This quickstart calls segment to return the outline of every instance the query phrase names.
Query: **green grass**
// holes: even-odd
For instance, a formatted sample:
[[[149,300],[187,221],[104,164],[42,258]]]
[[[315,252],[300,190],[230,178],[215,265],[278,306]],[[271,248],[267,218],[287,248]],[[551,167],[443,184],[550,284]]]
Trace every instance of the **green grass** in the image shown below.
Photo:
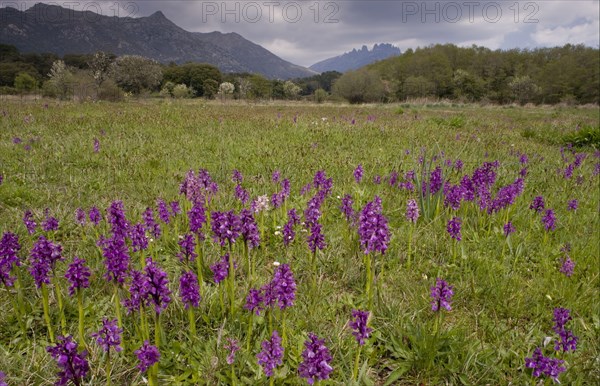
[[[68,297],[65,270],[75,254],[87,260],[93,271],[90,288],[84,291],[90,370],[85,385],[105,384],[105,358],[88,335],[99,328],[102,317],[115,317],[111,283],[105,282],[101,251],[95,244],[99,235],[108,233],[108,225],[79,227],[73,218],[77,207],[106,209],[113,200],[123,200],[130,223],[140,222],[142,212],[159,198],[188,205],[178,188],[188,170],[207,169],[220,188],[209,209],[239,211],[243,205],[233,197],[232,169],[239,169],[245,177],[243,185],[253,197],[277,191],[270,174],[277,169],[291,181],[292,195],[285,206],[303,212],[312,193],[300,197],[299,191],[321,169],[334,181],[333,194],[324,202],[322,222],[327,246],[319,255],[315,288],[305,233],[298,226],[296,241],[286,250],[276,229],[287,221],[280,210],[270,210],[265,217],[267,239],[251,255],[258,270],[253,284],[248,282],[240,244],[233,250],[240,263],[236,279],[237,313],[233,319],[220,309],[217,285],[207,278],[196,314],[197,336],[190,336],[187,315],[177,295],[182,266],[178,259],[177,235],[187,229],[187,217],[179,216],[154,243],[150,253],[169,276],[173,300],[162,317],[163,337],[159,375],[160,385],[233,384],[224,346],[227,336],[241,341],[234,369],[237,384],[269,384],[256,359],[262,341],[269,336],[267,320],[256,316],[250,351],[246,349],[248,311],[241,309],[249,286],[261,286],[272,278],[273,261],[290,263],[298,284],[295,306],[286,310],[287,338],[284,363],[276,372],[275,385],[307,384],[296,373],[308,332],[325,339],[333,357],[331,379],[321,385],[350,385],[357,346],[348,324],[352,308],[366,308],[364,263],[356,231],[347,224],[339,210],[341,196],[351,193],[357,211],[379,194],[391,232],[390,247],[384,256],[375,255],[377,291],[370,326],[375,330],[360,355],[360,385],[466,384],[534,384],[530,369],[525,369],[525,359],[549,336],[554,337],[552,315],[554,307],[570,308],[573,319],[568,325],[580,339],[576,353],[559,354],[568,370],[559,377],[563,384],[590,385],[600,382],[599,220],[599,177],[592,174],[598,160],[589,146],[577,149],[590,153],[570,179],[563,179],[560,140],[579,127],[598,127],[598,108],[521,108],[405,105],[400,106],[290,105],[258,105],[192,101],[132,101],[116,104],[104,103],[74,104],[51,101],[3,102],[0,130],[0,232],[13,231],[20,236],[23,265],[19,270],[25,304],[24,333],[14,309],[15,288],[0,288],[0,370],[6,372],[8,384],[49,385],[55,381],[56,365],[44,348],[49,344],[43,317],[41,294],[28,273],[26,260],[37,235],[29,236],[21,220],[24,210],[31,210],[39,224],[46,208],[61,221],[59,230],[48,236],[62,245],[65,261],[58,263],[56,273],[66,306],[67,332],[77,338],[77,300]],[[404,217],[407,200],[418,195],[372,181],[374,176],[417,169],[422,148],[427,162],[437,155],[439,165],[447,158],[465,162],[463,172],[449,170],[445,175],[453,184],[485,162],[500,161],[495,189],[513,182],[520,172],[519,153],[530,156],[524,191],[507,215],[517,229],[507,244],[502,230],[507,213],[483,214],[474,203],[464,203],[457,213],[441,206],[429,221],[421,218],[414,229],[411,264],[407,264],[409,224]],[[124,317],[126,350],[112,356],[114,385],[144,385],[133,351],[142,344],[135,331],[136,317]],[[443,313],[437,335],[433,335],[436,314],[431,311],[429,293],[438,276],[455,286],[452,311]],[[546,235],[539,217],[528,206],[537,194],[557,213],[558,229]],[[454,215],[463,218],[463,236],[454,258],[445,223]],[[569,242],[576,272],[569,279],[559,272],[562,246]],[[208,238],[204,245],[206,267],[218,260],[222,251]],[[51,317],[59,334],[60,327],[54,288],[50,287]],[[365,179],[356,185],[351,174],[358,163],[365,167]],[[566,210],[568,199],[579,199],[579,207],[575,213]],[[100,139],[100,153],[93,153],[94,137]],[[133,264],[139,269],[140,253],[132,253]],[[544,353],[552,353],[551,342]],[[14,145],[15,136],[24,141]]]

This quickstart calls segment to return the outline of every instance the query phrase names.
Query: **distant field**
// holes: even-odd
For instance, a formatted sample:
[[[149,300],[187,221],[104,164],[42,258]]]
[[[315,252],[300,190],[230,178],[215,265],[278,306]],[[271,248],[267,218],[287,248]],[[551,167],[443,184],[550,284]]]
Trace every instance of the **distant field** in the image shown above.
[[[369,105],[257,104],[153,100],[113,104],[2,100],[0,106],[0,233],[13,232],[19,237],[21,267],[0,264],[5,275],[19,276],[15,286],[0,285],[0,366],[9,385],[53,385],[58,367],[46,349],[50,344],[41,291],[30,274],[30,253],[41,234],[62,246],[62,256],[49,275],[49,319],[56,335],[71,334],[78,342],[78,299],[69,294],[65,272],[75,256],[85,259],[92,272],[89,288],[82,289],[85,335],[90,368],[82,385],[104,384],[109,360],[113,385],[143,385],[148,376],[139,372],[134,351],[141,346],[145,330],[153,343],[156,331],[151,307],[145,308],[146,329],[138,311],[128,315],[122,306],[124,350],[108,357],[89,335],[99,329],[103,317],[116,318],[114,285],[105,279],[104,252],[95,243],[112,232],[105,211],[116,200],[122,201],[129,224],[141,223],[144,210],[151,206],[162,232],[145,251],[133,251],[130,234],[126,240],[132,268],[140,270],[143,257],[151,257],[168,276],[171,301],[160,316],[158,385],[270,384],[256,357],[272,330],[285,331],[284,358],[273,374],[274,385],[308,384],[298,371],[309,332],[314,332],[330,350],[332,373],[318,385],[372,385],[457,384],[474,385],[537,384],[525,361],[541,346],[546,357],[564,360],[561,384],[590,385],[600,383],[600,220],[600,153],[590,145],[571,147],[566,142],[584,143],[600,129],[598,107],[511,107],[439,104],[421,105]],[[251,208],[236,198],[232,170],[241,172],[250,200],[282,191],[281,182],[272,182],[275,170],[290,182],[290,192],[281,207],[254,214],[261,234],[260,246],[249,250],[250,270],[241,238],[225,249],[215,242],[208,223],[202,229],[207,238],[195,248],[203,253],[203,265],[179,260],[181,236],[190,232],[187,213],[193,205],[179,190],[189,170],[206,169],[219,189],[202,202],[207,213]],[[244,306],[249,289],[264,286],[273,276],[273,261],[289,264],[297,284],[294,304],[284,310],[275,309],[253,316]],[[389,231],[386,253],[364,253],[359,236],[360,216],[348,222],[340,210],[345,194],[351,194],[357,214],[378,195]],[[307,203],[319,193],[313,178],[319,170],[334,182],[330,192],[323,192],[319,219],[326,246],[313,257],[306,240],[314,229],[305,224]],[[202,270],[200,307],[193,309],[197,334],[190,334],[190,318],[180,298],[179,283],[182,272]],[[572,318],[564,327],[578,337],[576,351],[555,351],[554,309],[567,308]],[[230,316],[228,279],[216,285],[210,268],[228,250],[235,260],[234,313]],[[373,330],[358,356],[358,371],[354,377],[358,347],[349,324],[353,308],[372,312],[368,324]],[[453,210],[451,188],[484,167],[489,178],[486,192],[476,189],[462,194]],[[430,293],[438,277],[454,287],[450,310],[432,311]],[[105,218],[98,226],[77,224],[75,213],[79,207],[87,211],[95,205]],[[158,218],[157,200],[177,201],[183,210],[166,224]],[[289,209],[295,208],[303,223],[295,225],[295,239],[285,247],[282,234]],[[232,366],[227,363],[227,338],[238,339],[241,348]],[[405,216],[408,199],[419,202],[420,217],[413,226]],[[446,228],[453,217],[461,218],[461,241],[453,240]],[[366,263],[373,261],[372,307],[366,289]],[[58,230],[42,231],[46,211],[59,220]],[[430,173],[438,167],[442,177],[439,192],[433,195]],[[28,210],[39,227],[30,235],[21,218]],[[556,216],[555,229],[546,230],[543,220],[550,208]],[[130,297],[129,278],[116,289],[121,300]],[[536,196],[543,196],[544,207],[539,213],[529,207]],[[571,276],[560,271],[567,257],[576,264]],[[522,190],[510,197],[513,188],[501,189],[522,178]],[[362,181],[356,183],[353,173],[360,163],[364,169]],[[65,326],[61,328],[59,300],[63,303]],[[514,225],[514,233],[504,236],[507,221]],[[300,195],[308,182],[312,189]]]

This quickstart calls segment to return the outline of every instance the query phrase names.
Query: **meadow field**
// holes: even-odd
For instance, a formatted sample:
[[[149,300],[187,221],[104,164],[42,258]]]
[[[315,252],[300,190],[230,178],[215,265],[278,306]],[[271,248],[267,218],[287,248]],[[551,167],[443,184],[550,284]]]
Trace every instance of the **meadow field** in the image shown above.
[[[541,384],[590,385],[600,384],[600,153],[588,138],[598,135],[599,107],[532,107],[435,104],[410,105],[260,104],[190,100],[147,100],[112,103],[1,100],[0,105],[0,367],[7,385],[144,385],[537,385]]]

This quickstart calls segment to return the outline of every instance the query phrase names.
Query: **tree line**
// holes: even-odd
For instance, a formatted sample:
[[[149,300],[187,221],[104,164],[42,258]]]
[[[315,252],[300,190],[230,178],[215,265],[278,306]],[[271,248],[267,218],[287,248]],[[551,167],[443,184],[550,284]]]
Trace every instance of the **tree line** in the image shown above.
[[[161,64],[151,59],[133,55],[117,56],[111,53],[99,52],[92,54],[69,54],[62,57],[50,53],[38,54],[22,54],[13,46],[0,44],[0,94],[20,94],[36,92],[48,97],[71,98],[84,98],[118,100],[127,95],[152,95],[177,98],[191,98],[282,99],[317,98],[320,102],[331,93],[333,82],[342,74],[337,72],[328,72],[303,79],[289,80],[270,80],[258,74],[240,73],[223,73],[215,66],[203,63]]]
[[[40,92],[45,96],[64,98],[122,99],[124,95],[150,95],[179,98],[289,99],[301,99],[319,102],[327,100],[346,100],[351,103],[404,101],[416,98],[448,99],[466,102],[558,104],[599,104],[600,61],[599,50],[581,45],[566,45],[562,47],[533,49],[493,50],[477,46],[463,47],[447,44],[407,50],[402,55],[384,60],[344,74],[332,71],[305,78],[289,80],[272,80],[258,74],[223,73],[215,66],[203,63],[161,64],[151,59],[133,55],[118,56],[108,53],[58,55],[50,54],[22,54],[13,46],[0,44],[0,94]]]
[[[568,44],[562,47],[527,49],[495,50],[477,46],[467,47],[459,47],[449,44],[407,50],[402,55],[381,61],[366,67],[365,71],[371,71],[378,75],[382,82],[383,92],[378,96],[383,99],[404,100],[408,98],[429,97],[453,99],[468,101],[486,101],[502,104],[515,102],[520,103],[553,104],[562,102],[584,104],[599,103],[600,75],[600,58],[598,49],[584,46]]]

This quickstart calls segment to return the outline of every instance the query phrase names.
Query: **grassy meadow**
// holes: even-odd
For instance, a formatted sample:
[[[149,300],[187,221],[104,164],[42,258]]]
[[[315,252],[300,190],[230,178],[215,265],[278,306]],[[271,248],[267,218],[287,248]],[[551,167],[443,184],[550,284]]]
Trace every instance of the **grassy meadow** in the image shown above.
[[[298,370],[309,332],[315,333],[330,351],[332,372],[317,385],[521,385],[552,384],[550,377],[535,377],[525,361],[540,346],[545,356],[564,360],[560,383],[568,385],[592,385],[600,383],[600,198],[599,153],[591,147],[567,147],[564,140],[587,128],[599,130],[598,107],[530,107],[435,104],[427,105],[367,105],[259,104],[155,100],[114,103],[83,103],[1,100],[0,113],[0,235],[10,231],[18,236],[20,266],[12,265],[12,275],[19,278],[12,287],[0,282],[0,367],[9,385],[51,385],[60,369],[45,347],[52,345],[48,323],[57,335],[71,335],[87,353],[89,369],[81,385],[142,385],[150,382],[161,385],[307,385]],[[117,318],[115,302],[129,297],[129,279],[117,287],[104,277],[106,269],[98,239],[111,233],[105,210],[115,201],[122,201],[129,224],[139,223],[146,208],[151,207],[162,232],[144,251],[134,251],[126,240],[132,269],[142,270],[142,260],[149,255],[168,276],[171,300],[155,323],[151,307],[129,315],[122,306],[122,352],[106,354],[90,335],[99,329],[103,318]],[[187,213],[193,205],[179,190],[189,170],[206,169],[219,189],[205,203],[206,213],[250,208],[235,197],[234,168],[244,176],[241,185],[252,199],[281,191],[281,185],[271,180],[275,170],[290,182],[290,194],[280,208],[271,208],[255,216],[261,232],[260,246],[246,252],[241,238],[227,249],[214,242],[209,224],[204,225],[205,240],[197,244],[204,263],[179,261],[181,236],[190,232]],[[446,182],[455,185],[486,163],[497,162],[490,192],[492,200],[502,188],[523,177],[523,189],[510,204],[491,214],[476,201],[463,200],[457,210],[445,205],[443,189],[436,194],[421,193],[421,185],[438,165]],[[334,185],[321,204],[319,221],[326,246],[313,255],[306,242],[311,230],[298,223],[294,240],[285,247],[281,231],[288,220],[286,211],[295,208],[301,217],[318,188],[300,192],[322,170]],[[389,230],[386,253],[364,253],[355,221],[347,221],[340,209],[345,194],[351,194],[356,214],[378,195]],[[283,310],[274,308],[255,316],[243,307],[250,288],[259,288],[272,280],[276,263],[289,264],[297,284],[293,305]],[[44,314],[43,295],[30,274],[30,252],[41,235],[62,246],[62,259],[56,262],[47,285],[48,318]],[[79,341],[79,300],[69,294],[65,273],[76,255],[91,268],[90,286],[81,290],[85,342]],[[283,334],[284,358],[268,378],[255,357],[274,329]],[[553,311],[560,306],[571,311],[566,327],[578,338],[576,351],[554,350]],[[184,270],[202,274],[201,301],[190,313],[180,300],[179,279]],[[160,349],[160,362],[148,372],[140,372],[135,353],[147,335]],[[430,292],[439,277],[454,287],[450,310],[432,311]],[[236,262],[235,282],[215,283],[210,268],[228,251]],[[349,323],[354,309],[369,311],[370,337],[359,347]],[[540,214],[529,207],[538,195],[556,215],[555,230],[546,230]],[[178,202],[183,210],[166,224],[157,218],[157,199]],[[103,222],[78,224],[75,214],[78,207],[88,211],[95,205],[102,212]],[[461,241],[451,238],[446,225],[454,216],[462,219]],[[415,225],[405,218],[409,199],[419,202],[420,216]],[[372,302],[367,294],[366,261],[373,261]],[[233,364],[228,364],[228,337],[240,342]],[[58,230],[44,231],[39,227],[48,215],[59,220]],[[28,209],[38,226],[31,235],[21,219]],[[571,276],[560,271],[567,256],[575,265]],[[414,189],[398,186],[414,170]],[[356,182],[352,174],[360,163],[364,169],[362,181]],[[510,220],[515,231],[506,237],[504,227]],[[567,208],[571,200],[577,200],[577,209]],[[235,303],[230,310],[230,289]],[[192,334],[190,314],[197,333]]]

